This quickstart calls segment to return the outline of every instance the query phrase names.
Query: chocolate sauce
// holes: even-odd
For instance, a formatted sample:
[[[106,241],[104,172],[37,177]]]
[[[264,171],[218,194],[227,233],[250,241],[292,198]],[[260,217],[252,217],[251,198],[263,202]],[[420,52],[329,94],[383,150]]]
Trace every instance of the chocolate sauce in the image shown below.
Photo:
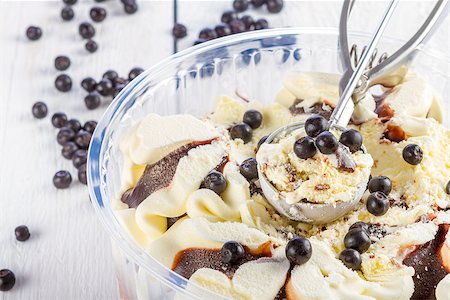
[[[387,128],[384,132],[384,133],[383,137],[393,142],[395,142],[397,143],[407,139],[406,133],[404,131],[401,127],[396,125],[390,124],[389,125],[388,123]]]
[[[346,147],[341,144],[339,144],[339,146],[335,153],[338,160],[338,166],[339,170],[345,171],[347,172],[351,172],[351,173],[355,171],[356,165],[352,157],[350,152]]]
[[[134,208],[138,207],[140,203],[148,197],[148,196],[156,191],[169,186],[175,174],[180,159],[186,156],[190,150],[202,145],[211,144],[212,140],[205,141],[196,141],[183,146],[171,152],[160,160],[153,164],[146,165],[144,172],[131,193],[122,196],[122,201],[127,204],[130,208]]]
[[[332,112],[333,108],[330,103],[316,103],[305,111],[304,107],[299,107],[298,104],[299,104],[304,100],[300,99],[296,99],[292,105],[289,108],[290,113],[295,116],[298,115],[308,113],[320,115],[326,119],[329,120],[330,117]],[[329,110],[324,109],[324,106],[328,108]]]
[[[183,214],[183,215],[176,217],[167,218],[167,229],[168,229],[174,225],[178,220],[186,216],[187,216],[187,214]]]
[[[272,257],[271,247],[271,243],[267,242],[254,251],[249,250],[247,247],[244,247],[246,252],[244,257],[241,260],[234,264],[227,264],[222,262],[221,253],[221,249],[190,248],[181,251],[176,254],[172,267],[172,270],[184,277],[188,279],[199,269],[203,268],[207,268],[219,271],[225,274],[231,279],[238,268],[243,264],[250,261],[256,260],[262,257]]]
[[[445,269],[443,261],[439,254],[440,249],[445,242],[445,237],[449,229],[450,225],[446,224],[441,224],[434,239],[420,246],[406,257],[403,261],[405,265],[413,267],[415,271],[415,275],[413,277],[415,288],[411,300],[436,299],[435,294],[436,285],[450,272],[450,269]]]

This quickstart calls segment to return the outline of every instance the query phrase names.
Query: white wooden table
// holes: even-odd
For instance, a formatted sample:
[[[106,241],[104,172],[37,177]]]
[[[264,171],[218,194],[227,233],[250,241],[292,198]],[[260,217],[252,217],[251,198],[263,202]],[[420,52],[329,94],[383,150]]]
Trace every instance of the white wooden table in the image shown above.
[[[173,52],[173,42],[170,32],[173,25],[173,1],[140,1],[138,14],[124,15],[121,4],[117,0],[96,4],[108,8],[108,17],[103,23],[95,24],[97,34],[94,39],[99,43],[99,51],[89,55],[84,49],[84,43],[78,35],[78,23],[88,19],[88,9],[95,4],[91,1],[78,3],[74,6],[76,17],[72,21],[62,22],[59,16],[62,1],[0,1],[0,261],[0,268],[10,268],[17,276],[16,286],[9,292],[0,292],[0,299],[117,299],[109,240],[96,218],[85,187],[76,181],[76,171],[70,161],[63,159],[55,139],[57,131],[51,126],[49,117],[56,111],[64,111],[71,117],[85,121],[99,118],[106,105],[94,111],[88,111],[83,104],[84,93],[78,84],[87,75],[98,79],[106,69],[113,69],[125,76],[133,66],[149,67]],[[263,10],[249,10],[251,16],[268,18],[271,26],[308,26],[337,27],[341,1],[324,2],[289,1],[281,14],[271,16]],[[223,11],[231,7],[231,1],[181,1],[178,6],[178,20],[188,26],[189,36],[178,44],[182,50],[192,44],[201,28],[217,24]],[[389,35],[406,38],[412,34],[431,8],[433,2],[401,2],[393,24],[388,27]],[[54,79],[58,73],[53,66],[54,57],[61,54],[69,55],[73,63],[67,72],[73,79],[73,90],[69,93],[58,93],[54,87]],[[352,16],[350,29],[371,30],[378,19],[370,17],[383,11],[384,3],[366,3],[355,8],[359,13]],[[59,169],[68,169],[74,178],[71,189],[57,191],[52,184],[52,176]],[[449,19],[431,43],[449,53]],[[49,116],[44,120],[32,119],[31,105],[38,100],[44,100],[49,106]],[[43,28],[43,38],[32,43],[25,38],[25,30],[31,23]],[[32,235],[31,239],[23,243],[15,241],[14,228],[22,224],[29,226]],[[362,13],[362,6],[371,8]]]

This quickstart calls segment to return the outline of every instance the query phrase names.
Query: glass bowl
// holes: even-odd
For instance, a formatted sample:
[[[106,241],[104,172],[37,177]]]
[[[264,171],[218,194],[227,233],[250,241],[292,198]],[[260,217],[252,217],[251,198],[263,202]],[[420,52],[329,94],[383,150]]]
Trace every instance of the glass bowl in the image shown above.
[[[119,197],[122,165],[122,155],[119,148],[119,142],[131,127],[150,112],[165,115],[185,113],[200,117],[212,112],[217,96],[222,94],[258,100],[264,103],[271,103],[282,86],[282,79],[290,71],[317,71],[341,74],[337,42],[338,32],[334,29],[300,28],[287,28],[260,31],[235,35],[208,42],[185,50],[168,58],[142,74],[125,87],[111,104],[98,124],[89,149],[88,166],[88,181],[90,195],[98,216],[111,238],[120,297],[126,299],[226,299],[199,287],[190,287],[186,290],[187,280],[164,266],[148,254],[139,246],[119,223],[112,209],[111,200]],[[450,127],[449,76],[449,61],[446,55],[430,49],[421,49],[415,61],[414,69],[426,77],[443,99],[443,109],[446,119],[445,124]],[[404,42],[397,39],[385,38],[380,43],[379,52],[394,53]],[[368,42],[370,34],[353,32],[349,34],[350,42],[357,44],[360,48]]]

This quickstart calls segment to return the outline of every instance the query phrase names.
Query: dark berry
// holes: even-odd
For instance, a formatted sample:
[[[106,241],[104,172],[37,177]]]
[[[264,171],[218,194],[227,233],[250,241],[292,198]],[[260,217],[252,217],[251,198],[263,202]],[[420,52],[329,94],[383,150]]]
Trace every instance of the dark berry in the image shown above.
[[[264,136],[258,141],[257,147],[257,151],[258,151],[261,145],[267,140],[268,136],[268,135]]]
[[[93,53],[97,51],[98,47],[98,45],[94,40],[90,39],[86,42],[85,47],[85,48],[88,52]]]
[[[248,158],[241,163],[240,168],[240,172],[247,180],[251,180],[257,178],[258,178],[257,163],[256,159],[254,158]]]
[[[366,223],[361,221],[357,221],[359,222],[356,222],[350,226],[348,231],[351,231],[353,229],[361,229],[367,233],[368,235],[369,233],[369,225]]]
[[[265,19],[258,19],[254,24],[255,30],[258,30],[265,29],[269,28],[269,25],[267,20]]]
[[[221,37],[230,35],[231,34],[231,30],[228,24],[224,23],[222,23],[218,25],[214,29],[217,35],[217,37]]]
[[[196,40],[195,40],[193,45],[197,45],[205,42],[208,40],[202,39],[198,39]]]
[[[342,133],[340,137],[339,142],[349,148],[350,152],[354,153],[360,150],[363,143],[363,138],[362,136],[357,130],[353,129],[348,129],[343,132]]]
[[[320,152],[324,154],[329,154],[334,153],[337,149],[339,145],[337,140],[335,136],[330,132],[328,131],[324,131],[317,136],[315,143]]]
[[[73,5],[78,1],[76,0],[63,0],[64,3],[68,5]]]
[[[299,265],[301,265],[305,263],[311,258],[312,254],[312,248],[311,244],[309,240],[303,237],[296,237],[291,239],[286,246],[285,251],[286,256],[290,262]]]
[[[305,121],[305,131],[309,137],[316,137],[321,133],[328,130],[329,126],[328,121],[323,117],[319,115],[314,115],[310,117]]]
[[[113,98],[115,98],[122,90],[125,86],[124,84],[116,84],[115,88],[114,86]]]
[[[89,77],[87,77],[83,79],[81,83],[82,88],[88,92],[92,92],[94,91],[96,86],[96,82],[93,78]]]
[[[249,3],[249,1],[247,0],[234,0],[233,3],[233,9],[237,12],[242,12],[248,9]]]
[[[221,173],[216,171],[211,171],[205,178],[203,183],[205,187],[205,188],[209,189],[213,191],[217,194],[219,195],[226,189],[227,183],[224,177]]]
[[[230,135],[232,139],[241,139],[246,143],[250,141],[251,141],[253,132],[252,128],[247,124],[245,123],[241,123],[234,125],[230,130]]]
[[[83,99],[87,108],[91,110],[99,107],[101,102],[101,98],[99,94],[95,91],[90,93]]]
[[[236,263],[245,256],[245,250],[242,245],[237,242],[233,241],[229,241],[224,244],[221,250],[221,254],[222,262],[227,264],[231,264]]]
[[[79,33],[83,39],[90,39],[95,36],[95,29],[91,23],[87,22],[84,22],[79,25]]]
[[[267,8],[270,13],[278,13],[282,10],[283,6],[284,5],[283,0],[267,0],[266,2]]]
[[[72,86],[72,79],[66,74],[61,74],[57,76],[55,80],[55,86],[57,90],[63,92],[67,92],[71,90]]]
[[[216,33],[213,29],[209,28],[205,28],[200,31],[199,36],[200,39],[211,40],[217,38],[217,34]]]
[[[73,155],[75,152],[75,151],[79,150],[78,146],[74,143],[76,142],[69,141],[64,144],[61,151],[62,156],[67,159],[72,159]]]
[[[32,107],[32,113],[35,118],[40,119],[44,118],[46,117],[48,113],[48,109],[46,104],[43,102],[36,102]]]
[[[134,68],[129,72],[128,77],[130,81],[131,81],[137,77],[142,73],[144,72],[144,69],[143,69],[139,67],[136,67]]]
[[[64,127],[60,129],[57,135],[57,140],[58,144],[63,145],[67,142],[73,140],[75,136],[75,132],[70,128],[66,127]]]
[[[178,23],[174,25],[172,29],[172,34],[175,38],[179,39],[183,38],[187,36],[187,29],[185,25]]]
[[[230,23],[232,21],[237,19],[238,17],[236,12],[232,10],[229,10],[224,12],[221,17],[221,22],[229,24],[227,23]]]
[[[299,138],[294,144],[293,149],[294,152],[297,156],[298,157],[302,159],[307,159],[312,157],[316,154],[317,150],[313,138],[306,136]]]
[[[384,176],[376,176],[378,177],[374,177],[369,181],[368,188],[370,192],[370,193],[377,192],[377,191],[382,192],[386,195],[390,193],[392,189],[392,185],[391,181],[388,177]]]
[[[53,183],[56,188],[61,189],[65,189],[69,187],[72,181],[72,177],[70,173],[68,171],[62,170],[56,173],[53,178]]]
[[[16,240],[24,242],[22,241],[24,241],[28,240],[30,237],[30,233],[28,227],[24,225],[22,225],[15,228],[15,232]]]
[[[107,15],[107,12],[104,8],[100,7],[92,7],[90,11],[90,15],[91,19],[95,22],[101,22],[105,19]]]
[[[117,72],[113,70],[109,70],[105,72],[102,76],[102,78],[104,78],[108,79],[114,84],[116,80],[119,76]]]
[[[83,184],[87,184],[87,179],[86,168],[86,164],[82,164],[78,169],[78,180]]]
[[[87,151],[82,149],[81,149],[74,152],[72,158],[72,162],[74,166],[74,167],[78,169],[81,166],[86,163],[87,159]]]
[[[402,155],[404,160],[408,163],[412,165],[416,165],[420,163],[422,161],[423,157],[423,152],[421,148],[416,144],[408,144],[403,150]]]
[[[57,70],[63,71],[69,68],[71,62],[69,58],[70,57],[64,56],[58,56],[55,58],[54,65]]]
[[[112,82],[108,79],[104,78],[102,78],[100,82],[96,85],[96,90],[100,95],[105,96],[111,96],[114,90]]]
[[[382,192],[377,191],[370,194],[367,199],[366,206],[368,211],[372,214],[376,216],[381,216],[385,214],[388,210],[390,206],[389,200],[386,195]]]
[[[132,3],[128,3],[124,5],[124,11],[128,14],[133,14],[137,12],[138,8],[137,3],[135,2],[130,2]]]
[[[256,29],[255,28],[254,23],[254,18],[248,15],[243,15],[240,20],[244,23],[247,31]]]
[[[261,126],[263,118],[262,114],[259,111],[255,110],[249,110],[245,112],[243,116],[243,122],[250,126],[253,129],[255,129]]]
[[[66,127],[71,128],[74,132],[78,132],[81,128],[82,127],[80,122],[78,120],[74,119],[70,119],[66,124]]]
[[[29,40],[35,41],[41,38],[42,34],[42,31],[40,27],[35,26],[31,26],[27,28],[26,32],[26,36],[27,36]]]
[[[0,291],[4,291],[3,292],[11,290],[14,287],[16,279],[14,273],[10,270],[6,269],[2,269],[1,271],[0,269]]]
[[[54,127],[57,128],[61,128],[65,126],[67,122],[67,118],[66,114],[62,113],[55,113],[52,117],[51,121]]]
[[[88,121],[84,124],[83,129],[88,132],[93,133],[97,125],[97,122],[95,121]]]
[[[229,24],[231,31],[234,34],[244,32],[246,29],[244,22],[240,20],[232,20]]]
[[[74,10],[69,6],[65,6],[61,11],[61,18],[66,21],[69,21],[73,19],[74,17]]]
[[[266,0],[251,0],[251,4],[256,8],[258,8],[265,4],[266,2]]]
[[[91,133],[84,130],[80,130],[76,135],[74,139],[75,142],[79,148],[84,149],[88,149],[90,141],[92,137],[92,135]]]
[[[344,242],[346,248],[351,248],[356,250],[361,253],[362,253],[366,252],[369,248],[371,243],[371,241],[367,232],[360,228],[356,228],[351,230],[345,235]]]
[[[445,189],[446,193],[450,195],[450,180],[447,184]]]
[[[361,256],[359,252],[353,249],[345,249],[340,253],[339,258],[344,264],[347,267],[354,270],[359,270],[361,266],[362,261]]]

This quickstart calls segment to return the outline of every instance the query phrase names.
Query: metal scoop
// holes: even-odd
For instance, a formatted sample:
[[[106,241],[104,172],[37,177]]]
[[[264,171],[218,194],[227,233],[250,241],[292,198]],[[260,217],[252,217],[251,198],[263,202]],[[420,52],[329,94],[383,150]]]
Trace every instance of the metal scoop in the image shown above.
[[[329,127],[342,132],[348,124],[355,106],[364,96],[369,87],[380,82],[384,75],[394,76],[396,69],[410,62],[419,46],[430,36],[445,16],[447,7],[447,0],[438,2],[426,21],[415,35],[404,46],[373,69],[366,70],[373,58],[377,45],[388,22],[392,15],[399,0],[390,1],[383,17],[354,70],[352,66],[348,47],[347,32],[347,20],[355,0],[345,0],[341,14],[339,38],[341,58],[344,68],[344,72],[339,84],[340,88],[340,98],[329,120]],[[288,204],[283,196],[269,181],[262,170],[262,165],[258,161],[258,174],[262,190],[269,203],[281,214],[293,220],[315,224],[327,223],[342,217],[355,207],[360,200],[367,187],[367,181],[362,182],[357,186],[357,190],[351,201],[342,202],[336,202],[332,204],[318,204],[303,202]],[[270,143],[282,136],[288,135],[295,130],[304,127],[304,122],[299,122],[280,128],[269,135],[264,143]],[[363,153],[367,151],[362,147]]]

